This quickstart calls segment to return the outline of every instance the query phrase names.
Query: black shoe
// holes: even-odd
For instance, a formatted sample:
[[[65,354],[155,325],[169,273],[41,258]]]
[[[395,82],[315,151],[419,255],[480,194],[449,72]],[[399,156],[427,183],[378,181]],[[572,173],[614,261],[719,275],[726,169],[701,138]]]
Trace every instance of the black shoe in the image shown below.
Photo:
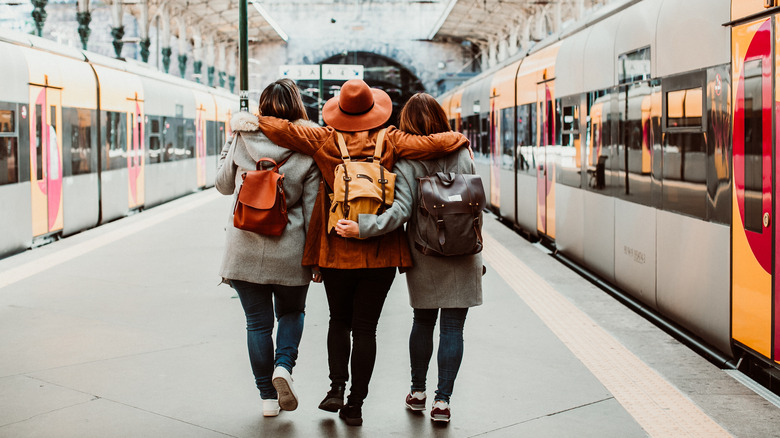
[[[341,385],[336,386],[332,385],[326,396],[319,405],[319,409],[324,410],[330,412],[337,412],[344,407],[344,402],[345,386]]]
[[[353,405],[345,405],[339,412],[339,417],[345,421],[347,425],[354,426],[361,426],[363,421],[362,416],[362,411],[361,406]]]

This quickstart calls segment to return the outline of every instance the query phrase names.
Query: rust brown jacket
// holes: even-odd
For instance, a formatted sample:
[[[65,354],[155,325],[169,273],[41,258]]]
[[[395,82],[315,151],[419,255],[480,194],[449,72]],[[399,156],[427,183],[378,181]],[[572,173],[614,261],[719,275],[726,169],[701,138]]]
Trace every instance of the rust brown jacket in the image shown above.
[[[412,267],[412,262],[407,240],[401,227],[385,235],[363,240],[339,237],[335,232],[327,233],[327,221],[330,204],[325,185],[332,192],[336,166],[343,162],[336,140],[335,130],[330,127],[310,127],[296,126],[285,120],[267,116],[259,117],[260,128],[269,139],[276,144],[313,157],[321,172],[325,183],[320,186],[311,219],[302,262],[303,266],[316,266],[328,268],[347,269],[393,267]],[[467,147],[469,143],[465,136],[456,132],[447,132],[424,136],[412,135],[390,126],[387,130],[384,148],[380,162],[386,169],[392,169],[397,160],[403,158],[418,160],[439,158],[462,147]],[[379,128],[368,131],[343,133],[350,156],[355,159],[372,157]]]

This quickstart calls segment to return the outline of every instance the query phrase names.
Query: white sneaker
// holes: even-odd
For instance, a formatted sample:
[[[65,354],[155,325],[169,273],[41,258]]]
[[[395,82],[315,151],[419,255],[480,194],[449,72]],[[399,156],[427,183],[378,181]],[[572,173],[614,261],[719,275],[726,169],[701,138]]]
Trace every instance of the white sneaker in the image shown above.
[[[272,383],[277,392],[279,405],[282,410],[292,411],[298,408],[298,400],[292,384],[293,380],[289,372],[283,367],[276,367],[272,377]]]
[[[278,415],[280,411],[279,403],[277,399],[263,399],[262,402],[263,417],[274,417]]]

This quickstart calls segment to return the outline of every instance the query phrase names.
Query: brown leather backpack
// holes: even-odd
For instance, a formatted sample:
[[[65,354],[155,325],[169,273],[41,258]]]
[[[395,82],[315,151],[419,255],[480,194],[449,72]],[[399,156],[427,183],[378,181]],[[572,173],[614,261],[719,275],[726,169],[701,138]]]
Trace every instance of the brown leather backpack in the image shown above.
[[[270,158],[261,158],[256,165],[256,171],[249,171],[242,174],[243,182],[238,193],[234,214],[234,226],[239,229],[269,236],[280,236],[288,223],[286,199],[283,188],[284,174],[279,174],[279,169],[288,159],[283,160],[278,164]],[[267,169],[262,169],[262,163],[271,163],[274,167]]]
[[[481,231],[482,219],[482,211],[485,205],[486,198],[481,178],[474,174],[467,174],[438,172],[431,175],[418,178],[419,186],[419,208],[416,214],[416,232],[414,236],[415,248],[426,255],[441,256],[455,256],[479,253],[483,247]]]
[[[380,163],[386,130],[382,128],[377,137],[374,155],[366,161],[353,161],[349,155],[343,136],[340,132],[336,132],[337,139],[344,163],[336,166],[333,191],[328,221],[328,233],[332,230],[340,219],[349,219],[357,222],[359,214],[379,214],[394,201],[394,192],[396,175],[382,167]]]

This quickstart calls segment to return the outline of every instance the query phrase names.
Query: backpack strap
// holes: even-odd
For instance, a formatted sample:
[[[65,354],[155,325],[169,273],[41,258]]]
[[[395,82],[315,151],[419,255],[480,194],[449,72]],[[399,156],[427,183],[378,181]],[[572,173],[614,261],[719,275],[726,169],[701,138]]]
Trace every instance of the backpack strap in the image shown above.
[[[379,166],[380,177],[378,181],[381,185],[381,199],[380,214],[385,211],[386,193],[386,186],[389,182],[384,173],[385,169],[381,164],[381,156],[383,151],[384,141],[385,134],[387,129],[385,128],[380,130],[378,134],[373,158]]]
[[[350,207],[348,203],[349,181],[351,181],[351,178],[348,173],[348,167],[343,165],[344,171],[344,197],[342,205],[342,210],[346,218],[348,216]],[[337,140],[342,157],[342,159],[345,163],[349,163],[351,160],[349,153],[346,146],[344,138],[341,132],[336,131]]]
[[[341,132],[337,131],[336,132],[337,140],[342,157],[343,162],[350,162],[351,160],[349,153],[346,146],[344,138]]]
[[[373,159],[379,161],[381,157],[383,150],[385,134],[387,129],[385,128],[380,130],[377,137],[374,155],[373,154]]]

